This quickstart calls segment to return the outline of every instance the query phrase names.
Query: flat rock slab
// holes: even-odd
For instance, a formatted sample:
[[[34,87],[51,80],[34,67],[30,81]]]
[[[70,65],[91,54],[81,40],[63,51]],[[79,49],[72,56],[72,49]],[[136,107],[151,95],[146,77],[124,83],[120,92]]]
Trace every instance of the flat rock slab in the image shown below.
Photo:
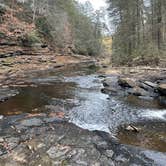
[[[41,126],[43,122],[41,119],[33,118],[31,119],[26,119],[21,121],[20,125],[27,127],[36,126]]]
[[[136,96],[150,96],[148,92],[143,89],[139,87],[135,87],[133,88],[128,90],[128,93],[131,94],[135,95]]]
[[[107,133],[103,132],[97,131],[92,132],[87,130],[82,129],[68,122],[58,123],[43,124],[42,126],[37,126],[43,122],[35,117],[30,120],[25,120],[20,122],[29,127],[25,130],[18,134],[15,133],[16,137],[11,137],[9,132],[11,129],[6,128],[6,134],[5,138],[1,138],[2,144],[0,151],[6,150],[6,153],[1,153],[0,162],[2,166],[14,165],[19,166],[40,166],[66,165],[79,166],[91,166],[106,165],[110,166],[123,165],[163,165],[161,164],[166,158],[166,157],[163,153],[159,154],[156,152],[147,151],[134,147],[125,146],[118,143]],[[160,161],[156,158],[160,156]],[[32,126],[28,123],[33,123],[33,126]],[[5,145],[4,139],[7,144]],[[153,160],[153,155],[155,157]]]
[[[124,87],[128,87],[132,88],[136,86],[137,86],[137,84],[135,80],[128,78],[119,78],[118,82],[120,86]]]
[[[149,86],[155,89],[155,87],[156,89],[158,85],[155,83],[149,81],[145,81],[144,83]]]

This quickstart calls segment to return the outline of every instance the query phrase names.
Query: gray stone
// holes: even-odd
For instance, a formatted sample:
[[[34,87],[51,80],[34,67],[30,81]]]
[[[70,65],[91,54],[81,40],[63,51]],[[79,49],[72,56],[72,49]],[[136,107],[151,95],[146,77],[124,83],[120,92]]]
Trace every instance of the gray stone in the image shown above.
[[[128,159],[123,156],[124,155],[120,155],[116,157],[115,160],[119,162],[125,163],[128,162]]]
[[[105,156],[102,155],[100,158],[100,162],[101,164],[99,165],[104,166],[115,166],[114,162],[110,159],[109,159]]]
[[[52,117],[50,118],[44,118],[44,121],[47,123],[59,122],[63,122],[64,120],[64,119],[56,117]]]
[[[139,96],[139,98],[144,100],[151,101],[155,98],[148,96]]]
[[[5,140],[3,137],[0,137],[0,143],[3,143]]]
[[[37,126],[41,126],[43,122],[42,120],[35,118],[31,118],[33,119],[26,119],[21,121],[21,125],[25,126],[26,127]]]
[[[144,83],[140,83],[139,86],[139,87],[144,89],[148,91],[154,91],[154,89],[148,85]]]
[[[9,137],[11,138],[6,138],[6,143],[7,141],[8,145],[10,148],[11,149],[15,148],[19,143],[20,139],[16,137]]]
[[[150,96],[150,94],[146,91],[143,89],[139,87],[135,87],[128,90],[129,95],[130,94],[132,94],[136,96]]]
[[[108,158],[112,158],[114,154],[115,153],[111,150],[106,150],[105,154]]]
[[[146,81],[143,83],[153,88],[157,88],[157,84],[155,83],[153,83],[149,81]]]
[[[108,145],[106,141],[99,141],[101,142],[97,142],[97,144],[96,144],[98,148],[107,149],[108,147]]]
[[[49,157],[53,159],[58,158],[62,158],[62,160],[65,156],[70,150],[71,149],[67,146],[66,146],[56,145],[58,146],[54,146],[50,148],[47,152],[47,153],[49,156]]]
[[[106,87],[102,89],[101,88],[101,92],[107,94],[117,94],[118,93],[118,89],[115,89],[110,87]]]
[[[120,86],[124,87],[128,87],[132,88],[136,86],[137,86],[137,84],[135,80],[128,78],[119,78],[118,83]]]

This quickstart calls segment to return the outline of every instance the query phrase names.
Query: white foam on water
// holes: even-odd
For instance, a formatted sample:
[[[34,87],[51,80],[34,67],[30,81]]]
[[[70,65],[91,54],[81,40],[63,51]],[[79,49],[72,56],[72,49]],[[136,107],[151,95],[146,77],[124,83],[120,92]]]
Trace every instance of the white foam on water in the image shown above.
[[[148,111],[147,111],[141,114],[141,116],[146,118],[149,119],[160,119],[166,121],[166,110],[150,110]]]
[[[76,125],[80,127],[81,128],[88,129],[86,130],[93,131],[97,130],[100,131],[104,131],[108,133],[110,133],[110,131],[108,127],[106,125],[102,124],[92,124],[84,123],[80,123],[80,121],[74,121],[75,126]],[[72,122],[73,124],[73,121],[71,121]]]

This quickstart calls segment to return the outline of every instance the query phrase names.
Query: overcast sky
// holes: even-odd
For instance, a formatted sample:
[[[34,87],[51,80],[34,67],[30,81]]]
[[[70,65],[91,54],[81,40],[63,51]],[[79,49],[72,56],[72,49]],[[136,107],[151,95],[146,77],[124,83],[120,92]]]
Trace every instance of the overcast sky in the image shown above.
[[[105,7],[106,5],[105,0],[89,0],[93,6],[95,10],[99,9],[101,7]],[[87,1],[88,0],[78,0],[78,1],[83,3]]]

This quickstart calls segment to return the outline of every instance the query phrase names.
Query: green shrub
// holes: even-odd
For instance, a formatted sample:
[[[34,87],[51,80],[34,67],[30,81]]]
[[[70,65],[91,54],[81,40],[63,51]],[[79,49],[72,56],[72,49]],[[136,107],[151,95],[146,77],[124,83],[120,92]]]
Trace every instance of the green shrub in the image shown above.
[[[6,36],[5,33],[1,32],[0,33],[0,38],[4,38]]]
[[[0,5],[0,16],[4,15],[6,11],[6,6],[1,4]]]
[[[43,35],[47,35],[49,38],[51,36],[50,31],[51,33],[51,27],[49,23],[47,21],[46,17],[40,17],[38,18],[37,18],[35,23],[37,28],[38,28],[39,32],[43,34]]]
[[[31,33],[24,35],[21,39],[21,41],[23,46],[32,46],[37,43],[41,43],[41,39],[39,35],[36,31],[32,31]]]

